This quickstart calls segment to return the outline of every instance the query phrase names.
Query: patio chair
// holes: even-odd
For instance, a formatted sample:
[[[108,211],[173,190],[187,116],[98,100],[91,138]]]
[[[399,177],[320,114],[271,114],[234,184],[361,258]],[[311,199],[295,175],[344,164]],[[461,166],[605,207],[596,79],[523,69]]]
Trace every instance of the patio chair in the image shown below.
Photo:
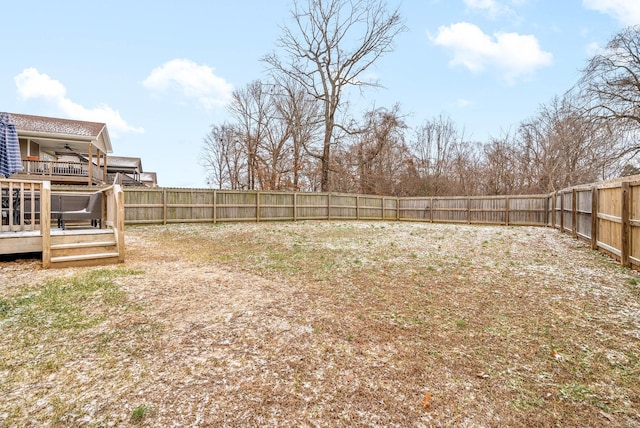
[[[102,215],[102,192],[96,192],[89,195],[77,195],[65,194],[57,195],[59,199],[56,204],[52,202],[52,206],[56,205],[60,209],[51,212],[53,218],[57,219],[59,228],[66,229],[66,221],[90,221],[93,227],[101,227]]]

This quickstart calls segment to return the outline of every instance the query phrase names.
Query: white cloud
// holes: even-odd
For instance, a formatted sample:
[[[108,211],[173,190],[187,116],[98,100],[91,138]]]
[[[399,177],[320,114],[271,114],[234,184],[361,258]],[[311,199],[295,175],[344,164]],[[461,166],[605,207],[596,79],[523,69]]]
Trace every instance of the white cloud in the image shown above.
[[[456,104],[457,106],[462,108],[467,107],[473,104],[473,102],[472,101],[467,99],[460,98],[456,100]]]
[[[602,49],[599,43],[595,42],[592,42],[587,45],[585,50],[588,56],[592,57],[596,55],[601,52]]]
[[[602,13],[610,15],[624,25],[636,25],[640,24],[640,1],[636,0],[583,0],[583,6],[588,9],[596,10]]]
[[[463,22],[440,27],[436,36],[431,38],[432,42],[449,50],[453,56],[449,65],[456,66],[460,65],[474,72],[479,72],[489,69],[496,69],[508,83],[514,83],[518,77],[530,74],[539,68],[549,66],[552,62],[552,54],[541,49],[535,36],[498,32],[492,36],[485,34],[479,27],[470,23]]]
[[[115,135],[119,133],[133,132],[140,133],[144,132],[143,128],[134,127],[126,122],[122,117],[119,112],[105,104],[101,104],[96,107],[89,109],[67,98],[66,93],[66,88],[60,81],[56,80],[32,67],[23,70],[21,73],[14,77],[19,97],[26,100],[33,99],[44,99],[49,102],[54,104],[64,115],[72,119],[106,123],[110,132]]]
[[[464,0],[466,7],[473,10],[479,10],[487,15],[492,18],[495,18],[502,15],[506,15],[513,14],[513,11],[507,6],[495,0]]]
[[[148,77],[143,81],[143,85],[148,89],[155,91],[163,92],[172,87],[176,87],[181,90],[184,97],[195,99],[206,108],[210,108],[214,106],[222,106],[226,104],[230,98],[233,90],[233,86],[222,78],[215,75],[214,71],[211,67],[204,65],[200,65],[188,59],[173,59],[153,69]]]

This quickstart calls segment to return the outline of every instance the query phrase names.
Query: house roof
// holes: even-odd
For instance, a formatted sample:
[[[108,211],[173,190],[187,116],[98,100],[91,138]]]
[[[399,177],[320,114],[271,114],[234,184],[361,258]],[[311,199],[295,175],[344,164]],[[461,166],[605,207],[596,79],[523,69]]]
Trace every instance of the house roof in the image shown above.
[[[149,184],[153,186],[157,185],[157,173],[155,172],[142,172],[140,175],[140,181],[144,183]]]
[[[138,172],[142,172],[141,158],[137,157],[108,156],[107,161],[107,167],[110,169],[126,169],[137,170]]]
[[[53,140],[67,140],[93,142],[99,147],[107,153],[112,153],[112,147],[106,124],[105,123],[93,122],[38,116],[9,113],[15,124],[19,137]]]

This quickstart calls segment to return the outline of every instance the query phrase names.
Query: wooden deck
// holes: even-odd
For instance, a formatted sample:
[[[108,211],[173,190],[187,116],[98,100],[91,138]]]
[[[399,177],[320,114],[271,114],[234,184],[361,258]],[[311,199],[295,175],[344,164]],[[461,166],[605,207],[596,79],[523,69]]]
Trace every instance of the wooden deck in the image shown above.
[[[46,180],[56,184],[96,185],[105,183],[105,175],[104,171],[95,165],[87,162],[59,161],[23,160],[23,171],[12,176],[16,180]]]
[[[124,198],[121,188],[116,185],[102,190],[105,203],[103,215],[102,227],[92,227],[88,224],[72,224],[65,229],[51,226],[51,194],[49,182],[40,182],[13,180],[0,180],[0,190],[5,190],[5,200],[10,195],[19,195],[10,197],[10,203],[3,204],[4,214],[0,228],[0,254],[41,253],[44,268],[57,267],[98,265],[124,262]],[[34,207],[29,210],[24,207],[37,205],[37,211]],[[38,197],[38,205],[34,201],[36,192]],[[24,208],[19,210],[13,206]]]

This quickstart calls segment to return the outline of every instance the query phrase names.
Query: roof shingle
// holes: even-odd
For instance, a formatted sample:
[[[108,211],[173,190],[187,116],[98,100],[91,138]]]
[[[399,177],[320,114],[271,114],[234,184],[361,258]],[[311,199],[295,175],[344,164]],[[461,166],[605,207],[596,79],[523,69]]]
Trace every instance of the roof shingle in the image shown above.
[[[96,138],[102,131],[107,126],[103,123],[81,121],[57,118],[10,113],[18,131],[37,132],[59,134],[73,135]]]

